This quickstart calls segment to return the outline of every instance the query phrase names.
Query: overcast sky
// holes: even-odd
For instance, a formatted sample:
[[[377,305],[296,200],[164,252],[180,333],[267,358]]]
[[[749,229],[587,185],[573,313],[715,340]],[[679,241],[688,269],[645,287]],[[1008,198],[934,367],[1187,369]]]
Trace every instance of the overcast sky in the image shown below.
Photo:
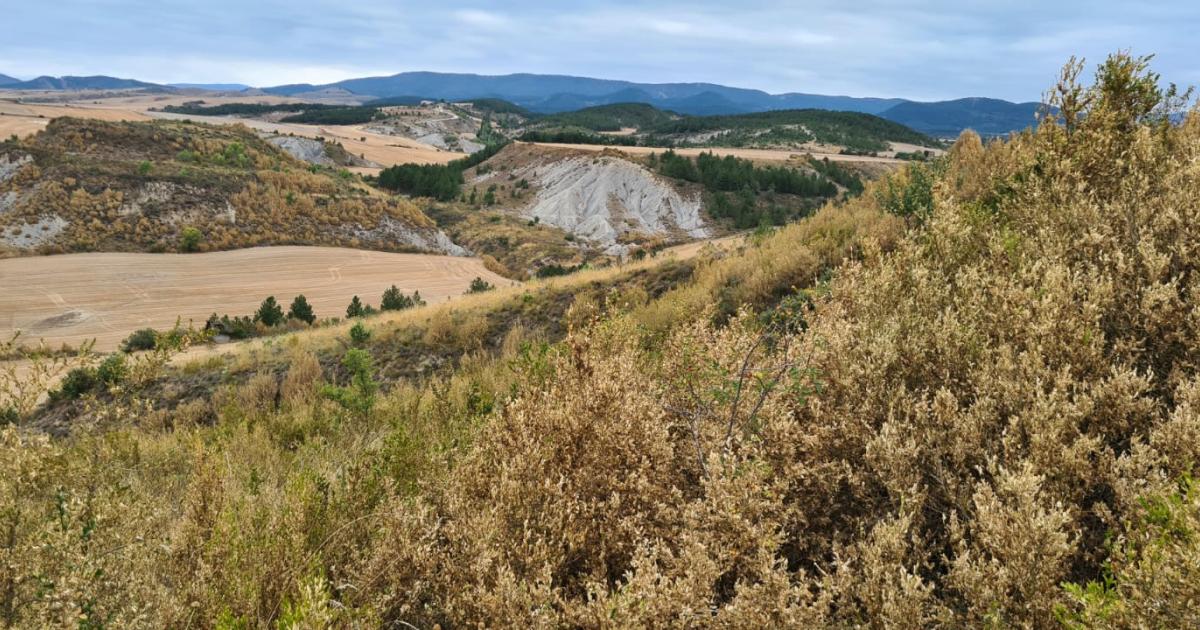
[[[0,0],[0,72],[16,76],[105,74],[157,82],[234,82],[262,86],[298,82],[323,83],[348,78],[420,70],[498,74],[521,72],[568,74],[649,82],[704,81],[769,91],[897,97],[930,100],[970,96],[991,96],[1021,101],[1038,99],[1064,61],[1072,54],[1087,57],[1090,66],[1118,48],[1157,54],[1155,67],[1167,80],[1183,84],[1200,83],[1200,0],[1130,2],[937,0],[924,2],[880,0],[638,2],[629,0],[489,2],[349,0]]]

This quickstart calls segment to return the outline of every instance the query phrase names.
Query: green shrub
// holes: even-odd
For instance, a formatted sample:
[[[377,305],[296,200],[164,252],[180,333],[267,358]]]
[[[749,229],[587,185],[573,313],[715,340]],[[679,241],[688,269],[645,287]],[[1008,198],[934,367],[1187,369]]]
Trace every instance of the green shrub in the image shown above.
[[[97,375],[94,369],[83,367],[71,369],[64,378],[60,386],[59,393],[60,397],[68,399],[77,399],[95,389],[98,383]]]
[[[112,354],[101,363],[97,369],[96,375],[98,379],[102,384],[110,386],[118,385],[124,381],[128,374],[128,368],[124,354]]]
[[[199,229],[190,226],[183,228],[180,234],[180,249],[185,252],[193,252],[197,251],[202,240],[202,234]]]
[[[322,391],[323,395],[353,413],[364,419],[369,416],[374,406],[378,384],[374,376],[374,367],[372,358],[367,351],[355,348],[348,351],[343,360],[343,365],[350,373],[350,387],[326,386]]]
[[[127,337],[121,344],[121,350],[128,353],[156,349],[158,333],[153,328],[144,328],[136,331]]]

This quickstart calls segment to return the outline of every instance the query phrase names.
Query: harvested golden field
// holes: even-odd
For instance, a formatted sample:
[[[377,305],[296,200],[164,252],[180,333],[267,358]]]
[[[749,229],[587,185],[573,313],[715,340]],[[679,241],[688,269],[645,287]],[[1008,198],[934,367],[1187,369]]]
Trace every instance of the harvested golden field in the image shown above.
[[[152,99],[147,97],[98,100],[87,104],[29,104],[0,100],[0,138],[15,134],[23,138],[44,129],[51,119],[65,116],[110,121],[142,121],[155,119],[190,120],[212,124],[242,124],[263,132],[332,140],[341,143],[348,152],[385,166],[407,163],[428,164],[442,164],[464,157],[463,153],[443,150],[408,138],[375,133],[353,125],[314,125],[270,122],[250,119],[206,116],[189,116],[148,111],[168,105],[180,105],[196,96]],[[204,97],[205,103],[219,104],[241,102],[286,102],[293,99],[254,97]],[[375,174],[379,169],[357,169],[363,173]]]
[[[30,136],[42,130],[54,118],[68,116],[109,121],[141,121],[150,120],[149,116],[133,110],[112,109],[19,103],[0,99],[0,138],[6,138],[14,134],[20,137]]]
[[[170,328],[178,317],[201,324],[212,313],[251,314],[265,297],[273,294],[285,307],[296,294],[305,294],[318,317],[342,316],[352,295],[359,295],[368,303],[376,305],[383,290],[393,284],[408,292],[417,290],[432,304],[463,293],[473,278],[480,277],[500,286],[512,282],[485,269],[480,259],[416,254],[400,254],[325,247],[269,247],[203,254],[77,254],[0,260],[0,337],[8,337],[19,328],[30,341],[41,338],[51,345],[97,339],[97,350],[112,350],[133,330],[145,327]]]

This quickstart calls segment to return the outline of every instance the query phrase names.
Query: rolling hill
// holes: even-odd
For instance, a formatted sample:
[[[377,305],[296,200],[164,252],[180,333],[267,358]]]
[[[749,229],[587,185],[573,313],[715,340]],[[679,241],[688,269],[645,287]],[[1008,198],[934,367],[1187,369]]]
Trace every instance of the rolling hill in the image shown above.
[[[88,76],[84,77],[70,76],[55,77],[51,76],[40,76],[28,81],[20,81],[5,85],[5,89],[26,90],[48,90],[52,91],[69,90],[82,90],[99,89],[104,90],[121,89],[156,88],[163,87],[156,84],[130,79],[125,79],[106,76]]]
[[[418,207],[403,199],[382,195],[360,183],[348,173],[302,162],[245,126],[212,126],[185,121],[111,122],[63,117],[52,120],[47,128],[32,138],[0,142],[0,253],[15,255],[41,253],[100,252],[213,251],[267,245],[320,245],[376,249],[383,251],[420,251],[460,255],[466,252],[450,241]],[[189,227],[197,232],[189,244]]]
[[[1017,103],[987,98],[966,98],[949,101],[927,103],[913,102],[903,102],[880,114],[880,116],[934,136],[949,137],[957,136],[963,129],[971,129],[984,136],[1004,135],[1036,124],[1035,116],[1044,105],[1035,102]]]
[[[0,86],[2,86],[22,82],[18,79],[4,74],[0,74]]]
[[[930,147],[937,146],[937,141],[927,135],[899,123],[866,113],[833,111],[818,109],[782,110],[744,114],[699,116],[678,114],[643,103],[623,103],[593,107],[536,118],[529,123],[523,140],[601,144],[689,145],[704,146],[755,147],[794,146],[812,142],[842,146],[852,151],[871,152],[887,150],[890,142],[906,143]],[[634,129],[633,135],[615,136],[599,135],[603,132],[615,132],[624,129]]]

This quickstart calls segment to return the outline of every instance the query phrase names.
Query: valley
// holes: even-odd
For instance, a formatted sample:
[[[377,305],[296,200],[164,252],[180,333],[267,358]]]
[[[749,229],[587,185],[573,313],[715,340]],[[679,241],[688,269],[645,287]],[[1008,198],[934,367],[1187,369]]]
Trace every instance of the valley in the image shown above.
[[[1117,12],[1073,0],[1029,9],[992,3],[650,3],[621,0],[405,5],[377,0],[294,3],[25,3],[4,13],[0,73],[0,628],[253,630],[523,628],[551,629],[952,628],[1088,629],[1200,628],[1200,109],[1198,93],[1170,81],[1193,79],[1199,12],[1178,0]]]

